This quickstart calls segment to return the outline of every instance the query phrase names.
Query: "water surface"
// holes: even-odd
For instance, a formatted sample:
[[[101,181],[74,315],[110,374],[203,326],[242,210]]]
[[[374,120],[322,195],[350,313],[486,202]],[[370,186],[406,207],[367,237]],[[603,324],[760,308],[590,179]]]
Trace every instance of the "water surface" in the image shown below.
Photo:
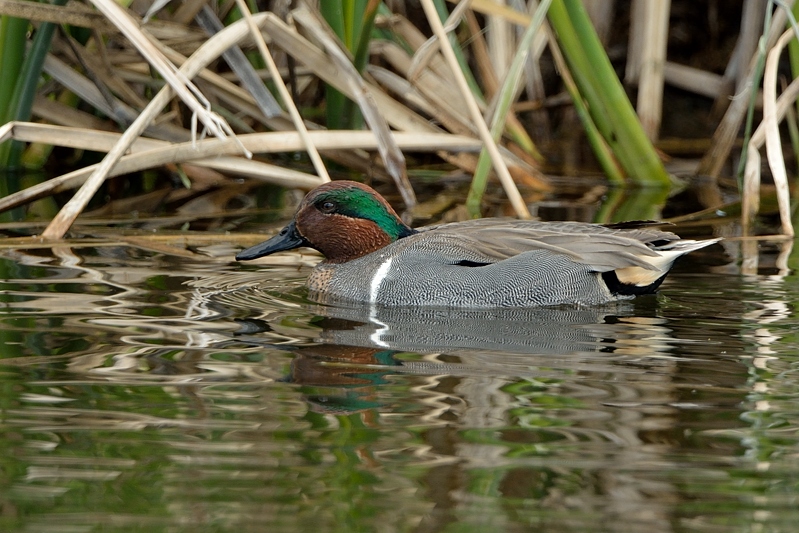
[[[324,307],[306,301],[302,285],[315,259],[303,254],[283,254],[256,266],[233,263],[234,247],[221,242],[173,249],[141,239],[124,242],[5,251],[0,259],[2,311],[0,530],[7,531],[400,531],[623,531],[638,532],[795,531],[799,518],[799,322],[793,309],[799,297],[799,277],[774,265],[774,255],[761,252],[759,265],[739,267],[740,243],[716,245],[683,262],[657,295],[600,308],[487,311],[411,311]]]

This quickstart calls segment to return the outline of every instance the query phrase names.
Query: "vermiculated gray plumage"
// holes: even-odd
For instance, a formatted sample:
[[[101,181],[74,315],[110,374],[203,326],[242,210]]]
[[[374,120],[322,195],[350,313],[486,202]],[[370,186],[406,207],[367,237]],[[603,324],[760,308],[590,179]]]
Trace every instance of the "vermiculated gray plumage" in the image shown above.
[[[622,229],[573,222],[551,223],[508,220],[484,219],[473,221],[421,228],[418,233],[401,239],[372,254],[344,263],[318,266],[321,270],[332,269],[333,273],[319,299],[369,302],[389,306],[479,307],[485,308],[518,307],[566,304],[594,305],[633,297],[623,292],[612,293],[601,273],[632,268],[650,272],[653,285],[665,275],[676,257],[716,241],[682,241],[673,233],[648,228]],[[376,288],[371,282],[378,271],[390,259],[392,264]]]

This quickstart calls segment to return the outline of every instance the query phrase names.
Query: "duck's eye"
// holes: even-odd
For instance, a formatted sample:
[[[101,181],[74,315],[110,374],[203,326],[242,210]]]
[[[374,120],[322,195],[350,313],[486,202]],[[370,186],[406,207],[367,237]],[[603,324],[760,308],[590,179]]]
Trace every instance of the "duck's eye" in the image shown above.
[[[336,209],[336,205],[334,202],[330,201],[327,201],[323,202],[318,206],[320,210],[324,213],[333,213]]]

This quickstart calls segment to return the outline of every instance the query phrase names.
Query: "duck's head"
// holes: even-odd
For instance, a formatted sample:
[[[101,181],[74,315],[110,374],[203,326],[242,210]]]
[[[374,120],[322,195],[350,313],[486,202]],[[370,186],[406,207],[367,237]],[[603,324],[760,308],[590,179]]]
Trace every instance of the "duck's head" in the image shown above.
[[[370,187],[354,181],[336,181],[321,185],[308,193],[299,206],[293,220],[274,237],[237,254],[236,260],[250,260],[282,251],[303,247],[314,248],[323,254],[329,262],[338,263],[349,261],[373,252],[403,237],[413,234],[416,231],[405,225],[385,199]]]

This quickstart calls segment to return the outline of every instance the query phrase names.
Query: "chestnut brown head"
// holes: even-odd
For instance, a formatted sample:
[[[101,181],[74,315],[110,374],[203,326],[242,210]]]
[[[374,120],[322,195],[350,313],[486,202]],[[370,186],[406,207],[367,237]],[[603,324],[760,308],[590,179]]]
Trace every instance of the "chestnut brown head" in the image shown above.
[[[349,261],[373,252],[401,238],[416,232],[405,225],[384,198],[368,186],[352,181],[336,181],[319,186],[308,194],[300,204],[293,220],[274,237],[260,244],[241,252],[236,256],[236,260],[248,260],[303,246],[314,248],[323,254],[329,262],[338,263]]]

